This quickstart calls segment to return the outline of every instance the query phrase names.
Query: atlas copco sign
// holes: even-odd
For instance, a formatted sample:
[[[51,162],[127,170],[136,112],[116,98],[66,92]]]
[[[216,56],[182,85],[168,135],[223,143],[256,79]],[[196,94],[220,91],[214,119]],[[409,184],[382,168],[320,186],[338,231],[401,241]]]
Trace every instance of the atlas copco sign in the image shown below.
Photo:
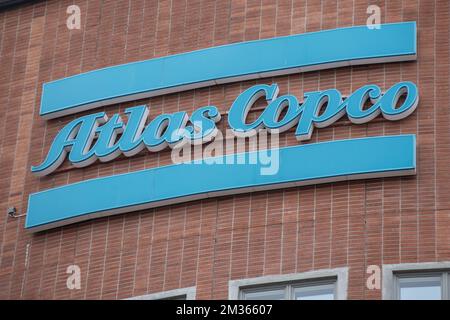
[[[38,192],[30,195],[26,225],[30,230],[42,230],[93,218],[220,195],[342,180],[416,174],[416,144],[414,135],[398,135],[342,140],[287,147],[278,150],[280,167],[273,175],[261,175],[257,164],[237,164],[225,161],[211,166],[205,161],[177,164],[84,181]],[[369,29],[365,26],[345,28],[234,44],[97,70],[44,84],[41,102],[41,116],[50,119],[110,104],[229,82],[352,65],[411,60],[416,59],[416,26],[414,22],[381,25],[380,29]],[[354,124],[367,123],[381,114],[386,120],[396,121],[411,115],[419,104],[418,87],[411,81],[401,81],[383,91],[377,84],[368,84],[358,88],[345,98],[339,90],[331,88],[323,91],[306,92],[302,98],[292,94],[280,95],[277,83],[257,85],[245,89],[237,96],[228,111],[228,126],[236,136],[246,136],[262,130],[279,133],[293,128],[298,141],[309,140],[314,129],[328,126],[345,116]],[[108,118],[105,112],[98,112],[77,118],[69,123],[56,135],[45,159],[30,170],[38,176],[51,174],[67,158],[75,167],[85,167],[97,161],[108,162],[122,155],[130,157],[146,149],[152,153],[184,144],[208,143],[218,134],[217,123],[223,118],[215,105],[200,106],[191,114],[181,111],[170,114],[161,114],[149,120],[149,104],[125,109],[126,121],[118,113]],[[255,102],[262,99],[266,101],[266,106],[257,119],[250,121],[247,116]],[[234,155],[219,156],[226,159]]]

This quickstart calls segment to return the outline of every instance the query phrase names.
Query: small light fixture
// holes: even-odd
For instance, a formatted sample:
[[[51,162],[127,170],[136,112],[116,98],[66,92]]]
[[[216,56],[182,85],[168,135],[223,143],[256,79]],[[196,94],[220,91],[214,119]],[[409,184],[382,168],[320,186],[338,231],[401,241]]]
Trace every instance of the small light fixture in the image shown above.
[[[9,207],[7,210],[7,214],[11,217],[16,217],[16,215],[17,211],[15,207]]]
[[[13,218],[17,218],[22,217],[27,215],[27,213],[22,213],[24,214],[17,215],[17,211],[16,207],[10,207],[7,209],[7,213],[9,217]]]

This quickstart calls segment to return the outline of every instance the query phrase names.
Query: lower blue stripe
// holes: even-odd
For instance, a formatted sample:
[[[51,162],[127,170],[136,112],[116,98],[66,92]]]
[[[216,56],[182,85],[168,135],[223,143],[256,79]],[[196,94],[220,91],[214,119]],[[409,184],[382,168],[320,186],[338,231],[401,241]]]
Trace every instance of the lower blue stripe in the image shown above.
[[[416,166],[415,154],[416,144],[414,135],[401,135],[334,141],[289,147],[279,149],[279,170],[273,175],[261,175],[261,169],[268,166],[260,164],[219,164],[193,163],[173,165],[89,180],[36,193],[29,195],[28,213],[26,220],[26,227],[37,231],[93,218],[180,202],[226,194],[235,194],[244,192],[332,181],[414,174]],[[236,155],[228,155],[228,161]],[[248,152],[243,156],[248,157]]]

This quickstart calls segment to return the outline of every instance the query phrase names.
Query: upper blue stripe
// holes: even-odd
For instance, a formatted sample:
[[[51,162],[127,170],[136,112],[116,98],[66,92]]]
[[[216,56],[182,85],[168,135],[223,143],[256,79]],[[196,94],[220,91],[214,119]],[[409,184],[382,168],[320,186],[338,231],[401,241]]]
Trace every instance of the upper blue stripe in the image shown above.
[[[181,202],[189,200],[192,195],[202,195],[202,197],[219,192],[238,193],[246,189],[256,190],[263,187],[289,183],[300,184],[309,184],[316,183],[317,179],[352,179],[362,174],[377,174],[377,176],[390,176],[394,171],[398,174],[409,174],[416,168],[415,135],[399,135],[324,142],[283,148],[279,149],[279,170],[271,175],[261,175],[261,164],[213,164],[177,164],[118,175],[88,180],[35,193],[29,196],[28,210],[26,218],[26,228],[41,229],[51,228],[54,223],[61,225],[71,223],[73,219],[85,220],[92,218],[92,214],[102,213],[106,215],[113,214],[113,210],[124,212],[137,210],[131,206],[142,205],[148,207],[162,206],[161,201]],[[227,155],[227,159],[237,155]]]
[[[239,80],[243,77],[247,79],[268,76],[270,72],[300,72],[311,69],[341,66],[353,63],[375,63],[385,59],[389,61],[395,58],[408,60],[416,56],[416,22],[401,22],[403,23],[383,24],[380,29],[369,29],[365,26],[357,26],[282,37],[231,44],[180,54],[104,68],[50,82],[44,84],[42,94],[40,115],[46,118],[53,118],[66,114],[70,114],[115,102],[119,97],[123,101],[137,97],[131,96],[139,94],[145,97],[184,90],[190,87],[200,87],[212,85],[218,81],[229,82]]]

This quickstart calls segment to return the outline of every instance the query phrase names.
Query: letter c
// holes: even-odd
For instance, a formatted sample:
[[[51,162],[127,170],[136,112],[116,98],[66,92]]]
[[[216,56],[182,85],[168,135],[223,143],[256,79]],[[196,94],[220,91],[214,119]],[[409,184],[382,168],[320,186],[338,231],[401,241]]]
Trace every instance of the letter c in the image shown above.
[[[236,134],[245,136],[248,131],[252,131],[260,128],[263,124],[263,117],[261,116],[251,124],[246,124],[246,119],[249,111],[254,103],[260,98],[265,96],[267,101],[272,101],[278,96],[279,89],[277,84],[267,85],[263,84],[261,85],[256,85],[246,90],[239,95],[231,106],[228,117],[229,126],[234,132]]]

